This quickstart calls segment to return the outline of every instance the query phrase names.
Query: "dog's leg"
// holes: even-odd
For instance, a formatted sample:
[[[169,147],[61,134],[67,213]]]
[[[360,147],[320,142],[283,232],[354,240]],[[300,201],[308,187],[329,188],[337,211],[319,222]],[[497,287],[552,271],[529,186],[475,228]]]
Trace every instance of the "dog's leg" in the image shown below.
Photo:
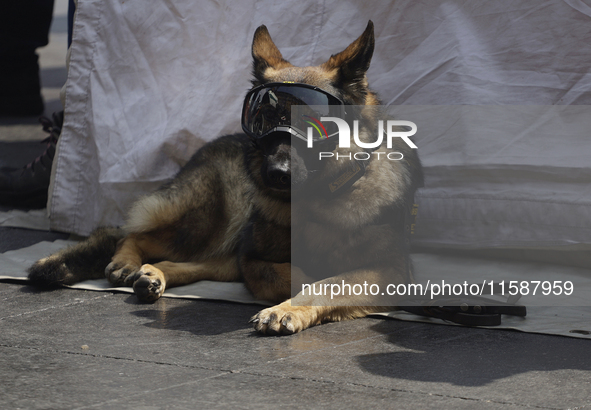
[[[314,280],[305,275],[301,269],[288,263],[275,263],[253,259],[243,256],[240,260],[242,275],[245,285],[255,298],[276,303],[280,303],[291,297],[292,293],[292,288],[296,291],[301,288],[303,283],[312,283]]]
[[[255,298],[276,303],[286,300],[291,297],[291,263],[274,263],[252,260],[242,264],[242,268],[245,285]]]
[[[43,287],[52,287],[64,285],[70,285],[88,279],[99,279],[105,276],[105,267],[109,262],[116,251],[119,241],[124,237],[124,233],[119,229],[102,227],[97,229],[85,240],[65,249],[59,251],[46,258],[40,260],[28,269],[29,279],[32,284]]]
[[[128,276],[126,282],[133,283],[134,292],[141,301],[148,302],[153,302],[160,298],[166,288],[185,285],[202,280],[208,280],[229,282],[239,280],[239,273],[237,265],[236,258],[232,256],[224,259],[214,260],[209,260],[202,262],[186,262],[178,263],[166,261],[153,264],[145,264],[132,275]]]
[[[393,283],[404,283],[403,276],[395,273],[393,269],[365,271],[355,271],[316,282],[316,289],[323,289],[321,296],[314,294],[309,287],[307,293],[299,292],[295,297],[270,308],[264,309],[252,318],[255,330],[261,333],[269,335],[280,335],[292,334],[325,322],[348,320],[363,317],[371,313],[392,310],[392,307],[382,306],[376,306],[376,297],[369,295],[348,295],[340,292],[336,296],[331,295],[331,285],[338,285],[344,282],[352,285],[360,283],[377,284],[383,290],[387,285],[386,281]]]
[[[251,318],[251,322],[254,323],[254,328],[259,332],[266,335],[287,335],[299,332],[308,328],[322,323],[339,321],[365,317],[369,314],[383,311],[394,310],[390,307],[372,306],[292,306],[292,298],[282,303],[273,307],[262,310],[258,314]]]
[[[333,301],[303,296],[300,292],[296,297],[299,306],[292,306],[292,288],[297,292],[304,283],[311,284],[314,280],[305,275],[302,270],[288,263],[281,264],[249,259],[243,257],[241,261],[245,285],[253,294],[256,298],[281,303],[273,307],[265,309],[254,316],[251,320],[254,324],[254,328],[261,333],[269,335],[292,334],[326,321],[337,321],[365,316],[369,313],[384,310],[383,308],[367,307],[331,306],[311,306],[325,303],[329,305]],[[332,281],[332,277],[326,281]]]
[[[152,258],[164,258],[167,251],[163,248],[162,241],[147,234],[130,234],[123,239],[118,245],[117,250],[111,261],[107,266],[105,270],[105,275],[111,284],[118,286],[123,286],[128,276],[137,272],[145,261]]]

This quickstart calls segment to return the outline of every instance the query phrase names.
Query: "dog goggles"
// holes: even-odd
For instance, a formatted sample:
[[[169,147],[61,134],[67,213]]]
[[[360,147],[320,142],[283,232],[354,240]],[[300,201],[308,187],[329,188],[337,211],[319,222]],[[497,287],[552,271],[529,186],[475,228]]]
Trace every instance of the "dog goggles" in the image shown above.
[[[335,117],[344,118],[345,111],[343,101],[331,94],[317,87],[300,83],[268,83],[254,88],[247,93],[242,110],[242,128],[247,135],[254,139],[261,139],[274,132],[287,132],[302,140],[307,141],[308,137],[308,128],[313,127],[312,137],[313,141],[325,140],[338,134],[338,130],[333,122],[321,123],[320,117]],[[292,118],[292,106],[298,106],[297,118]]]

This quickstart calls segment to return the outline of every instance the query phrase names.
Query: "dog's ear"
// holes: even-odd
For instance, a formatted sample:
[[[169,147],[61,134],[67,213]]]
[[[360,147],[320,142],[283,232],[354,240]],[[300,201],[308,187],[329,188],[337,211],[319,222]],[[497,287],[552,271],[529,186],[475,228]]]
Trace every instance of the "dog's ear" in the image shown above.
[[[270,67],[273,68],[278,69],[291,66],[289,62],[284,59],[281,53],[272,40],[267,28],[264,24],[257,28],[254,35],[252,47],[253,67],[253,73],[258,82],[265,83],[264,74],[265,70]]]
[[[369,68],[375,45],[374,28],[373,22],[370,20],[363,34],[343,51],[330,57],[328,61],[321,66],[326,70],[331,71],[337,70],[337,77],[335,80],[344,84],[350,83],[354,83],[364,78],[366,72]]]

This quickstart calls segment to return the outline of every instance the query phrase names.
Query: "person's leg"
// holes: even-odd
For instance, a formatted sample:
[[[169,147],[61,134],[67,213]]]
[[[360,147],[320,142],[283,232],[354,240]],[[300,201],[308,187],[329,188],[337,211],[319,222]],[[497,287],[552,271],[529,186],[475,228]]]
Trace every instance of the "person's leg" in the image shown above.
[[[17,116],[38,115],[42,114],[44,107],[41,92],[39,73],[38,56],[35,51],[39,47],[47,45],[53,10],[54,0],[2,0],[0,7],[0,67],[0,116]]]
[[[76,5],[74,0],[69,0],[68,7],[68,50],[72,42],[73,28],[74,15],[75,13]]]
[[[0,7],[0,67],[0,116],[12,116],[41,115],[44,109],[40,89],[38,57],[35,51],[37,48],[48,44],[50,27],[53,13],[54,0],[4,0]],[[45,207],[47,200],[47,192],[56,145],[63,121],[63,111],[53,114],[52,120],[44,117],[40,118],[43,129],[50,134],[44,141],[48,146],[43,154],[21,169],[0,169],[0,204],[33,208]]]

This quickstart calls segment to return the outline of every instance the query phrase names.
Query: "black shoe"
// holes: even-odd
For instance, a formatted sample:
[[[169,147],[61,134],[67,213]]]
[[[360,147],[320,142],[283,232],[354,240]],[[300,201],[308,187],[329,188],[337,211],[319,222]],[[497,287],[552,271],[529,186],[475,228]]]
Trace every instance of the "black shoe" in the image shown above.
[[[45,208],[47,201],[51,170],[57,142],[63,122],[63,111],[53,114],[53,121],[45,117],[39,119],[43,126],[43,130],[51,134],[41,143],[46,143],[47,147],[44,153],[21,169],[0,169],[0,204],[19,207],[34,208]]]

